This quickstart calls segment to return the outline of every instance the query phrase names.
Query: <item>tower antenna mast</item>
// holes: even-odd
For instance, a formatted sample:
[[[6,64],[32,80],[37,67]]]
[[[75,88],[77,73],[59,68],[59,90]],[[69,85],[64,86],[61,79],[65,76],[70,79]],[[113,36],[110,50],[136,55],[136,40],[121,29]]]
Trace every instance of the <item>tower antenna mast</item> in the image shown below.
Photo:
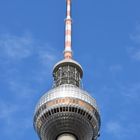
[[[71,30],[72,26],[71,9],[71,0],[66,0],[67,11],[66,12],[65,28],[65,43],[64,58],[67,59],[71,59],[72,57],[72,47],[71,49],[72,44],[71,37],[72,39],[71,35],[72,37],[72,28]]]

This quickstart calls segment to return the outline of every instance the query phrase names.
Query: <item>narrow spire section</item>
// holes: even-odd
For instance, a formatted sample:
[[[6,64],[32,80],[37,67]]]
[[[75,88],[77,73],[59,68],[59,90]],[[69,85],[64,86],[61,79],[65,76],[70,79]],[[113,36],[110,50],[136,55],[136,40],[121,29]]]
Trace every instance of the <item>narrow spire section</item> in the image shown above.
[[[67,59],[71,59],[72,58],[72,54],[71,43],[72,45],[71,40],[72,29],[71,31],[72,24],[71,13],[71,0],[66,0],[67,8],[66,16],[65,25],[65,43],[64,58]]]

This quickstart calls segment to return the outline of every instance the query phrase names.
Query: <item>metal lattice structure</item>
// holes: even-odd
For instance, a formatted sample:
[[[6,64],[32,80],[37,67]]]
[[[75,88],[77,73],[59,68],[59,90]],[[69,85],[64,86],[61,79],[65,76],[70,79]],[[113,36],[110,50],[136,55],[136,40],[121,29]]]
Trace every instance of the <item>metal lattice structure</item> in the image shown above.
[[[40,138],[40,140],[97,140],[99,135],[100,125],[101,124],[100,119],[99,111],[95,99],[91,97],[89,93],[81,88],[81,80],[83,75],[83,71],[81,65],[77,62],[72,59],[71,43],[67,43],[71,40],[67,40],[71,35],[71,31],[69,31],[71,24],[70,8],[71,0],[67,0],[67,7],[66,30],[66,38],[64,56],[65,59],[57,63],[54,67],[53,71],[53,75],[54,81],[53,88],[42,96],[37,105],[35,110],[34,119],[34,127]]]
[[[82,67],[75,61],[71,59],[65,59],[56,64],[53,71],[54,83],[54,87],[56,87],[63,84],[70,84],[80,87],[81,79],[83,75]]]

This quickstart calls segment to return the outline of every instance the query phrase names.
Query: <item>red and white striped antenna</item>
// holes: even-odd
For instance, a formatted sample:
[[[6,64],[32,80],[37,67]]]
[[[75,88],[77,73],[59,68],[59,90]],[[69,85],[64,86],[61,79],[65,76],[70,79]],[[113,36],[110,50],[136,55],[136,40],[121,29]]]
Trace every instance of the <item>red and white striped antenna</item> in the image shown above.
[[[66,14],[65,27],[65,43],[64,58],[67,59],[71,59],[72,57],[72,47],[71,49],[72,44],[71,40],[72,32],[71,28],[72,26],[71,11],[71,0],[66,0],[67,10]]]

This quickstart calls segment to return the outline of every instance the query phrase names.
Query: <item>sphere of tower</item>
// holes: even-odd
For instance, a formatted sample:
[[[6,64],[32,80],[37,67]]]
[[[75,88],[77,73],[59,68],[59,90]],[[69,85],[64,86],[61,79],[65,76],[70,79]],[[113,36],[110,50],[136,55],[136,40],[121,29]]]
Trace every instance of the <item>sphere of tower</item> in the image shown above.
[[[96,136],[97,138],[100,127],[100,120],[98,108],[95,99],[90,96],[86,91],[80,88],[70,84],[63,84],[49,91],[41,97],[36,107],[34,118],[34,126],[41,140],[59,140],[63,139],[65,134],[69,134],[69,138],[79,140],[89,140],[96,139]],[[71,138],[70,136],[71,133]]]

